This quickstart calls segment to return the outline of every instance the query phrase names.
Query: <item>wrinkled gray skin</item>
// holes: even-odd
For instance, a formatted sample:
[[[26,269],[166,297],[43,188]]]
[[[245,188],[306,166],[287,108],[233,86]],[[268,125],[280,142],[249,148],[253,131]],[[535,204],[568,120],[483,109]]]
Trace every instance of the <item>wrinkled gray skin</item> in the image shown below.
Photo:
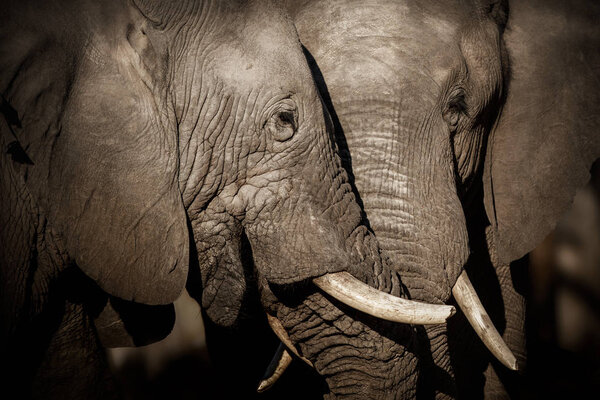
[[[576,188],[587,181],[592,160],[600,156],[598,74],[600,33],[594,21],[600,11],[587,2],[517,2],[509,8],[505,2],[473,1],[398,1],[311,0],[288,3],[312,69],[332,116],[344,161],[355,184],[371,228],[413,298],[438,303],[451,302],[451,287],[465,267],[495,324],[521,364],[525,368],[524,320],[525,316],[524,286],[526,269],[508,263],[523,256],[544,238],[570,203]],[[422,398],[504,398],[518,395],[518,376],[494,361],[460,313],[446,325],[420,330],[421,383],[418,394]]]
[[[189,273],[199,274],[202,282],[201,304],[212,323],[222,326],[234,325],[242,306],[247,274],[255,276],[264,310],[280,319],[301,352],[327,380],[329,396],[356,398],[362,396],[408,398],[415,394],[418,360],[411,351],[413,332],[409,327],[379,322],[333,304],[305,281],[328,272],[346,270],[378,289],[401,296],[401,281],[381,261],[378,244],[365,224],[335,147],[328,118],[292,24],[275,6],[259,2],[98,2],[77,0],[69,2],[19,2],[2,4],[0,67],[2,161],[0,247],[3,363],[15,366],[3,389],[24,382],[36,398],[109,398],[110,392],[97,333],[114,325],[93,323],[111,295],[113,311],[125,318],[118,301],[154,305],[169,304],[180,295]],[[239,255],[244,235],[254,256],[255,271],[245,271]]]

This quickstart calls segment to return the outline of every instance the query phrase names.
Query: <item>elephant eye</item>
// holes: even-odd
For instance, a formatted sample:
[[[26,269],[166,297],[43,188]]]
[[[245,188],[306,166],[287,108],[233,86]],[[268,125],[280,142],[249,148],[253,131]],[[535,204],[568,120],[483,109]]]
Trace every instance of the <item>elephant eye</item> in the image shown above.
[[[443,118],[450,128],[456,128],[458,124],[458,122],[460,118],[460,110],[457,109],[453,107],[448,107],[443,114]]]
[[[279,123],[281,126],[290,125],[294,126],[294,115],[292,112],[288,111],[284,111],[277,114],[278,120],[279,118]]]
[[[446,107],[442,113],[442,117],[449,127],[452,133],[456,131],[461,115],[466,113],[466,105],[464,95],[461,91],[457,91],[451,95]]]
[[[296,111],[291,109],[280,109],[273,114],[265,124],[265,128],[269,133],[273,139],[282,142],[288,140],[293,136],[297,129],[297,122]]]

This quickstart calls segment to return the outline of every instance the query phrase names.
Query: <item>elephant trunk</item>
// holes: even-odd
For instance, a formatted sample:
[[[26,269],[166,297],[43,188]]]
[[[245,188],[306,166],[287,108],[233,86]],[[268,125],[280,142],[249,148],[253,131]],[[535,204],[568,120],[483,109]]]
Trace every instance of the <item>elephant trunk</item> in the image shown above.
[[[445,152],[442,142],[418,141],[426,137],[443,138],[444,126],[436,126],[436,118],[415,117],[418,113],[410,113],[407,105],[382,100],[342,104],[336,108],[344,113],[339,115],[343,126],[353,128],[345,130],[345,142],[352,157],[345,160],[352,171],[369,222],[377,236],[383,251],[392,260],[392,268],[400,274],[412,298],[431,303],[445,303],[452,294],[484,343],[501,362],[511,369],[517,369],[515,358],[500,337],[483,308],[463,269],[469,254],[469,245],[466,224],[453,173],[451,148],[447,144]],[[438,386],[435,391],[453,395],[452,374],[445,325],[425,326],[423,333],[427,340],[423,342],[425,355],[423,359],[434,365],[429,371],[437,371],[432,379]],[[439,135],[425,134],[426,130],[437,131]],[[429,376],[422,380],[425,386],[429,385]]]
[[[400,275],[412,298],[431,303],[443,304],[450,298],[452,287],[467,260],[469,252],[465,218],[456,191],[450,155],[433,152],[440,144],[427,142],[426,129],[431,129],[434,121],[426,120],[401,102],[375,98],[367,101],[352,101],[335,105],[344,131],[348,157],[346,161],[351,171],[369,222],[379,241],[383,252],[391,260],[391,268]],[[450,362],[446,324],[418,327],[419,347],[422,372],[419,379],[419,393],[425,397],[452,397],[456,394],[452,367]]]
[[[382,99],[374,99],[357,102],[342,103],[335,108],[344,112],[338,116],[344,129],[346,150],[352,156],[346,160],[361,198],[370,226],[376,234],[383,251],[392,261],[392,268],[399,273],[413,298],[432,303],[445,303],[451,295],[451,290],[468,258],[469,250],[466,223],[456,189],[452,166],[451,150],[448,145],[447,152],[441,151],[439,143],[420,142],[430,135],[424,131],[436,129],[434,118],[424,120],[416,112],[411,113],[407,105]]]

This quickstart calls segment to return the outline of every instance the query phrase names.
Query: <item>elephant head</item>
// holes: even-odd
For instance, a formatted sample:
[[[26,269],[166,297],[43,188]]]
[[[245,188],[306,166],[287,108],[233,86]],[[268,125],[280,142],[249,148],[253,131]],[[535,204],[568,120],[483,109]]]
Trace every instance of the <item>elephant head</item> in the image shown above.
[[[313,1],[289,2],[306,53],[334,121],[343,157],[371,226],[382,247],[414,299],[440,303],[450,302],[451,294],[490,351],[508,368],[518,369],[516,355],[524,365],[524,303],[514,276],[520,274],[506,265],[526,254],[549,232],[572,199],[576,188],[586,182],[590,165],[600,154],[598,135],[598,31],[592,22],[598,8],[582,1],[568,7],[557,2],[517,2],[509,8],[504,1],[332,1]],[[424,366],[422,390],[442,397],[477,393],[479,380],[472,380],[472,371],[494,359],[453,321],[427,328],[421,356]],[[494,309],[493,318],[510,347],[501,340],[465,272],[479,278],[481,301]]]
[[[248,273],[256,275],[263,307],[287,350],[307,361],[327,379],[331,393],[342,397],[389,391],[407,396],[413,393],[417,375],[411,329],[405,325],[388,324],[353,310],[352,306],[380,318],[419,324],[442,322],[454,312],[450,305],[426,305],[396,297],[404,295],[399,276],[382,261],[376,240],[365,224],[337,151],[329,116],[321,100],[291,20],[274,4],[255,1],[203,2],[116,1],[14,2],[2,22],[1,70],[2,118],[3,176],[2,204],[8,206],[11,224],[2,226],[2,270],[18,272],[18,279],[4,280],[2,309],[27,328],[28,314],[12,312],[33,304],[30,314],[40,313],[53,279],[74,264],[105,292],[117,298],[150,305],[168,304],[178,297],[186,282],[189,266],[202,277],[201,303],[211,321],[223,326],[234,324],[241,308]],[[240,257],[245,236],[249,242],[256,271],[247,271]],[[27,299],[29,281],[34,280],[37,303]],[[78,338],[76,328],[67,326],[60,336]],[[350,309],[331,297],[350,304]]]

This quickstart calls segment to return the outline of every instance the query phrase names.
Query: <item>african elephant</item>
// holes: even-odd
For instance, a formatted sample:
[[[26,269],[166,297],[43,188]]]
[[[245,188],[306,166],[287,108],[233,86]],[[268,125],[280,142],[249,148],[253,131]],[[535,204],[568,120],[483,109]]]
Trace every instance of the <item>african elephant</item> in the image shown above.
[[[288,3],[314,74],[333,119],[344,163],[358,191],[357,197],[386,257],[403,279],[411,298],[433,303],[457,302],[463,312],[446,324],[420,329],[422,377],[418,393],[424,398],[469,398],[517,396],[512,384],[519,376],[505,367],[525,369],[524,300],[525,269],[509,264],[534,248],[546,236],[572,200],[576,189],[587,181],[591,164],[600,154],[600,94],[598,77],[600,34],[597,24],[600,8],[591,2],[517,1],[509,5],[503,1],[399,1],[309,0]],[[490,322],[482,305],[476,305],[478,292],[491,317]],[[505,366],[494,360],[482,341]],[[479,340],[469,325],[473,326],[483,341]]]
[[[2,386],[5,391],[27,384],[34,398],[106,398],[111,396],[99,335],[110,330],[108,341],[119,343],[119,334],[133,334],[130,318],[139,317],[135,304],[144,305],[150,323],[173,320],[168,306],[180,295],[190,274],[200,278],[195,288],[208,319],[220,326],[234,326],[242,309],[249,275],[254,276],[263,309],[286,350],[312,365],[326,380],[331,396],[354,397],[366,392],[378,397],[389,391],[399,397],[412,397],[418,375],[412,327],[395,322],[442,323],[454,312],[452,306],[426,304],[407,300],[400,278],[381,258],[378,243],[366,225],[337,152],[330,119],[320,97],[290,18],[274,3],[256,1],[29,1],[3,2],[0,24],[0,66],[2,163],[0,244],[2,361],[14,367]],[[252,254],[253,269],[249,271],[240,254]],[[103,319],[105,311],[117,319]]]

